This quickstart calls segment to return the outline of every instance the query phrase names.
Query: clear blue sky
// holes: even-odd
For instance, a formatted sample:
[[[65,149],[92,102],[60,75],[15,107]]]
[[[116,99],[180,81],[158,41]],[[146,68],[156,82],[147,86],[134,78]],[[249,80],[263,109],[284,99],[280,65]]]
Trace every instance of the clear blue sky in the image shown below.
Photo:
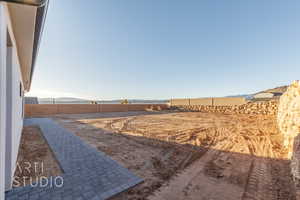
[[[253,0],[249,1],[211,0],[204,1],[160,0],[52,0],[50,4],[43,37],[33,79],[30,95],[47,96],[68,96],[101,99],[135,98],[156,99],[167,99],[173,97],[195,97],[220,96],[249,93],[286,84],[300,77],[300,0],[290,1]]]

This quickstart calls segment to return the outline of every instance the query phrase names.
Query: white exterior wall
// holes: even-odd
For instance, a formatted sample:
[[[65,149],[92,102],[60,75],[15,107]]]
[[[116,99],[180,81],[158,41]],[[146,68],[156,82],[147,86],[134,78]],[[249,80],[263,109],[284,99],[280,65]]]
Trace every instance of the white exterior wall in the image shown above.
[[[4,56],[6,55],[6,40],[5,21],[4,8],[3,3],[0,3],[0,200],[4,200],[5,180],[5,135],[6,123],[5,119],[6,115],[6,65],[6,60]]]
[[[23,98],[20,94],[20,84],[22,81],[21,71],[14,38],[13,34],[8,10],[5,3],[0,3],[0,112],[0,182],[0,200],[4,199],[4,190],[7,190],[11,188],[11,181],[15,171],[18,152],[23,123]],[[7,30],[12,41],[12,48],[7,51]],[[6,63],[7,57],[7,52],[11,59],[10,62]],[[8,79],[5,78],[11,73],[11,77]],[[6,101],[10,99],[10,103]],[[7,112],[11,110],[11,114]],[[11,109],[9,107],[11,104]]]
[[[12,104],[12,137],[12,144],[11,142],[12,158],[11,170],[12,172],[11,177],[13,177],[16,168],[16,164],[19,148],[21,136],[23,125],[23,107],[24,109],[23,102],[23,86],[21,72],[16,51],[16,49],[15,48],[12,52]],[[21,85],[21,93],[21,97],[20,94],[20,83]]]

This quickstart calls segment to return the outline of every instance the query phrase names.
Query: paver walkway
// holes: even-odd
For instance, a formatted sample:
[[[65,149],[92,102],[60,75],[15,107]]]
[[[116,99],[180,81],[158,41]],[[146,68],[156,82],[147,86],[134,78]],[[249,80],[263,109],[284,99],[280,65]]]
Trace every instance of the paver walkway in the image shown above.
[[[25,125],[39,125],[43,134],[57,159],[63,171],[63,187],[54,187],[50,185],[46,187],[34,187],[28,186],[16,188],[6,193],[6,200],[89,200],[97,200],[106,199],[135,185],[143,181],[142,179],[136,176],[120,165],[115,161],[111,159],[103,153],[85,143],[77,136],[65,129],[49,118],[34,118],[25,120]]]

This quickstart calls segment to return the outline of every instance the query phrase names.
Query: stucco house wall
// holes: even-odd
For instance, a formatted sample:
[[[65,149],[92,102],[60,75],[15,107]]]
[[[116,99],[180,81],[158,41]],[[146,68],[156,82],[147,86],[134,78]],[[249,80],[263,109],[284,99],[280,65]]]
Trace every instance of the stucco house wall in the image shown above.
[[[0,0],[0,200],[4,199],[5,191],[10,190],[12,185],[13,176],[17,165],[17,160],[23,124],[24,108],[24,91],[29,91],[41,36],[43,30],[44,22],[47,11],[49,1],[29,0],[28,1],[22,0]]]
[[[9,171],[11,178],[14,174],[15,169],[20,141],[23,124],[23,115],[24,111],[23,98],[24,91],[20,67],[17,56],[16,50],[14,47],[12,50],[12,63],[11,67],[12,70],[11,89],[9,92],[11,92],[12,104],[11,127],[12,127],[11,132],[12,137],[11,144],[8,145],[8,152],[11,148],[11,163],[10,167],[11,171]],[[6,188],[9,189],[11,185],[10,186],[11,179],[9,180],[7,177],[7,181]]]
[[[2,3],[0,3],[0,162],[0,200],[4,199],[5,181],[5,161],[5,149],[5,124],[6,106],[6,78],[5,80],[6,74],[6,62],[3,56],[4,55],[6,54],[6,43],[3,43],[3,41],[6,41],[6,33],[4,30],[5,21],[4,16],[4,8]]]
[[[7,190],[11,188],[12,178],[16,167],[16,163],[20,141],[23,124],[23,96],[24,92],[21,71],[16,46],[16,42],[13,34],[9,12],[6,3],[0,2],[0,61],[1,59],[0,68],[0,110],[1,108],[0,117],[0,128],[1,132],[0,139],[0,181],[0,199],[4,199],[4,190]]]

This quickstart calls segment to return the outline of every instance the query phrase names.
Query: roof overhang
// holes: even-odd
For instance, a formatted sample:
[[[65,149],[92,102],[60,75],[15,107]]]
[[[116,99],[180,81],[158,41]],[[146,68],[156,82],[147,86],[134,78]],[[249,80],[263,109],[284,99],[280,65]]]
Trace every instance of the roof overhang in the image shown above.
[[[16,3],[24,5],[28,5],[32,6],[41,7],[45,5],[46,3],[47,5],[47,0],[3,0],[1,1],[5,1],[9,3]]]
[[[35,64],[41,38],[46,15],[48,6],[48,0],[0,0],[1,1],[6,1],[7,5],[10,15],[12,27],[13,32],[16,43],[18,55],[22,73],[23,83],[25,89],[27,92],[30,88],[31,83]]]

